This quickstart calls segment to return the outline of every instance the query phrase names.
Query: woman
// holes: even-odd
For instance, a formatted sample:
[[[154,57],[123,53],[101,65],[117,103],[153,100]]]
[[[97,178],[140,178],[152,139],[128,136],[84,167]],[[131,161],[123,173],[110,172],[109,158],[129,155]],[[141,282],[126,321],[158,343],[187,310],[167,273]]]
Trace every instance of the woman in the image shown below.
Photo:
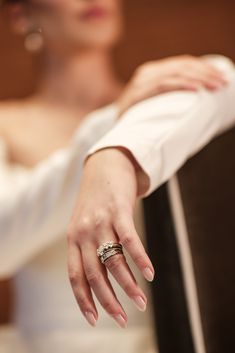
[[[104,350],[104,342],[108,345],[112,344],[112,350],[132,352],[142,351],[148,337],[149,315],[141,317],[129,307],[131,325],[127,335],[109,328],[110,323],[105,317],[101,318],[101,329],[92,335],[94,342],[90,341],[90,331],[84,328],[69,289],[66,273],[66,258],[65,231],[74,200],[75,192],[80,176],[83,159],[90,146],[113,126],[116,118],[131,105],[139,100],[159,93],[177,89],[197,90],[202,85],[213,90],[222,87],[226,82],[220,71],[201,59],[182,57],[149,64],[139,69],[126,89],[121,93],[123,88],[112,67],[110,56],[110,50],[121,34],[122,20],[119,1],[115,0],[91,1],[46,0],[8,1],[9,18],[15,31],[25,36],[25,43],[27,48],[41,51],[41,78],[36,93],[27,99],[1,104],[0,128],[2,141],[1,203],[5,205],[1,209],[1,276],[6,277],[17,273],[14,280],[16,300],[14,321],[20,328],[26,338],[27,344],[33,352],[43,352],[53,349],[70,352],[80,349],[84,352]],[[136,285],[133,300],[140,311],[145,309],[146,297],[142,290]],[[118,309],[122,312],[112,318],[123,328],[126,324],[127,316],[118,302]],[[118,104],[110,106],[83,119],[91,111],[116,100]],[[95,324],[97,318],[88,311],[83,314],[91,325]],[[150,339],[149,350],[154,349]],[[147,329],[142,328],[146,323]]]

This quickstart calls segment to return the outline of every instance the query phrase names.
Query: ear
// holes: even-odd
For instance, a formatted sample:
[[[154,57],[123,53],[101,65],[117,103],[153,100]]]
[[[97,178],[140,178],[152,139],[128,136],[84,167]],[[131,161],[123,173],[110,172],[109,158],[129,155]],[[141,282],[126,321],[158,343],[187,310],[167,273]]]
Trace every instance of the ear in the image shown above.
[[[11,28],[12,28],[15,33],[21,35],[25,35],[30,29],[32,21],[31,19],[30,12],[27,6],[23,4],[12,4],[14,5],[9,5],[6,10],[7,10],[9,20]]]

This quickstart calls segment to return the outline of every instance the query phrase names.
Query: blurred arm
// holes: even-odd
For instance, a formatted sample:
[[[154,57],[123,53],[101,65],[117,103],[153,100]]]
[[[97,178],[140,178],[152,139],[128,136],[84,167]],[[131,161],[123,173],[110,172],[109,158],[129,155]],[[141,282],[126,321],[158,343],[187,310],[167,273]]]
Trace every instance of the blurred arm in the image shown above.
[[[53,242],[64,235],[69,217],[69,211],[72,207],[71,202],[64,192],[67,184],[67,175],[65,171],[63,163],[55,163],[50,168],[41,168],[34,173],[28,178],[24,176],[21,181],[20,176],[9,173],[5,167],[1,166],[0,175],[0,274],[0,278],[5,278],[12,275],[29,260],[44,248],[48,246]],[[64,205],[60,200],[65,196]],[[73,172],[72,167],[69,172]],[[66,213],[66,205],[68,209]]]
[[[54,154],[44,162],[28,171],[18,166],[9,165],[7,159],[7,146],[0,138],[0,278],[11,276],[36,255],[55,242],[62,238],[66,239],[67,227],[72,212],[80,182],[82,167],[84,158],[89,148],[108,131],[114,125],[117,112],[116,106],[110,106],[94,112],[87,116],[83,126],[78,129],[69,147]]]

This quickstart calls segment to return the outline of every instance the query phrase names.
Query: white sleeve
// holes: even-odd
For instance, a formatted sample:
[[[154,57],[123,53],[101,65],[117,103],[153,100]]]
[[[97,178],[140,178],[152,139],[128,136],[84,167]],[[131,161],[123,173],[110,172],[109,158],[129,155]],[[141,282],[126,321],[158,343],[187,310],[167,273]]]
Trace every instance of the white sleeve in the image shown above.
[[[233,63],[228,59],[222,56],[214,56],[210,58],[212,63],[222,70],[225,74],[229,83],[223,88],[215,92],[205,90],[201,90],[197,92],[176,92],[164,94],[150,99],[136,105],[126,112],[117,125],[89,150],[88,156],[103,148],[116,147],[124,147],[131,153],[142,169],[142,174],[148,175],[150,182],[149,188],[146,192],[145,196],[149,194],[172,176],[185,162],[190,157],[196,153],[201,149],[216,135],[228,129],[235,124],[235,69]],[[138,178],[140,184],[141,173]]]
[[[73,185],[78,185],[79,181],[79,175],[76,165],[76,160],[69,162],[62,159],[62,160],[54,160],[49,166],[47,165],[41,167],[31,174],[29,178],[11,175],[2,169],[0,172],[0,278],[5,278],[11,276],[23,266],[28,261],[45,248],[63,236],[65,236],[66,226],[68,223],[72,208],[76,191]],[[72,185],[70,188],[70,181]]]
[[[116,116],[116,108],[111,107],[92,114],[83,129],[79,129],[77,134],[69,147],[54,154],[46,161],[28,172],[24,168],[9,166],[5,157],[0,155],[0,278],[4,278],[11,276],[36,255],[59,239],[65,237],[68,224],[72,213],[78,190],[82,168],[84,158],[88,150],[97,139],[102,137],[114,124]],[[0,154],[4,152],[4,144],[0,142]]]

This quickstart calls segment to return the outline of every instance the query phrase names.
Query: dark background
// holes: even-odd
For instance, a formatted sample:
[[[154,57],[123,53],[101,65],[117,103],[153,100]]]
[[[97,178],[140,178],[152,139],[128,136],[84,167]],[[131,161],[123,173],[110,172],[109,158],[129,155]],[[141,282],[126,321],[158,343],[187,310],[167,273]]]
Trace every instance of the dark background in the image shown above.
[[[154,0],[124,0],[126,13],[126,35],[120,46],[115,51],[115,60],[118,70],[124,79],[128,79],[137,65],[147,60],[156,59],[171,55],[184,54],[193,54],[198,55],[212,53],[219,53],[230,57],[235,60],[235,2],[231,0],[164,0],[160,1]],[[37,76],[32,59],[24,50],[22,41],[11,34],[3,12],[0,16],[0,98],[18,97],[25,96],[33,90]],[[0,284],[0,322],[6,322],[8,316],[9,292],[6,284]]]

